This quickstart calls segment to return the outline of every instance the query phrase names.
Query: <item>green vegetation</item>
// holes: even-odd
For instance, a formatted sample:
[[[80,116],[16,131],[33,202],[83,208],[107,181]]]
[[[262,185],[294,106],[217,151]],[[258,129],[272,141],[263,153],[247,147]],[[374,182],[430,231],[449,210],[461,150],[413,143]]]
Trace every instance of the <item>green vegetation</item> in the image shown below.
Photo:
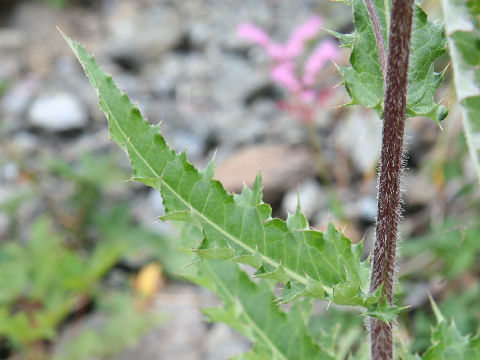
[[[59,329],[68,319],[87,315],[92,307],[105,316],[104,326],[95,330],[85,327],[55,355],[55,359],[84,359],[88,356],[99,356],[114,355],[133,343],[146,331],[162,320],[145,310],[140,310],[137,305],[141,299],[141,295],[135,292],[126,281],[121,289],[110,289],[105,283],[105,279],[114,266],[121,260],[133,259],[140,254],[152,253],[148,261],[160,261],[160,250],[167,257],[158,235],[133,223],[130,212],[125,203],[106,204],[106,192],[126,177],[111,156],[83,156],[74,168],[60,159],[49,159],[45,164],[46,171],[29,175],[31,180],[30,185],[20,193],[14,194],[2,204],[1,210],[15,220],[20,207],[36,197],[41,198],[47,204],[47,211],[32,222],[27,238],[24,242],[14,239],[0,244],[0,271],[3,275],[0,281],[0,337],[7,340],[13,353],[27,359],[50,358],[48,342],[57,338]],[[42,181],[53,176],[73,187],[69,197],[60,202],[54,201],[42,188]],[[20,236],[20,224],[11,221],[12,232]]]
[[[185,277],[213,291],[222,299],[224,307],[204,310],[210,320],[225,322],[254,342],[253,350],[237,359],[287,359],[334,358],[369,359],[368,345],[358,340],[360,326],[358,322],[340,335],[341,324],[320,330],[315,325],[319,318],[311,315],[312,298],[327,300],[332,305],[364,306],[363,314],[390,323],[402,308],[391,306],[379,297],[380,288],[373,294],[368,294],[369,262],[361,260],[361,244],[352,245],[349,240],[331,225],[325,233],[311,230],[300,208],[285,221],[271,217],[271,208],[262,202],[262,186],[260,174],[252,189],[246,186],[240,195],[229,194],[215,178],[213,160],[204,170],[198,170],[189,163],[185,153],[177,154],[167,146],[158,126],[153,126],[143,119],[137,107],[117,89],[111,77],[100,69],[93,58],[79,44],[65,37],[99,95],[100,105],[108,119],[111,138],[120,145],[130,158],[134,170],[133,179],[160,190],[167,212],[161,219],[185,222],[183,241],[189,241],[199,259],[185,273]],[[433,72],[433,61],[445,51],[445,41],[441,25],[427,23],[425,13],[416,7],[414,23],[417,33],[413,35],[411,68],[409,78],[407,114],[425,114],[440,122],[446,115],[445,107],[432,102],[442,76]],[[436,304],[431,302],[437,320],[432,329],[430,344],[422,357],[410,353],[401,340],[394,355],[400,359],[474,359],[480,349],[477,337],[462,336],[455,326],[444,318]],[[371,62],[365,70],[356,66],[364,61],[356,51],[356,41],[364,40],[371,49],[375,49],[375,37],[366,24],[358,34],[340,37],[343,43],[353,47],[351,75],[344,79],[353,100],[363,104],[362,95],[377,94],[378,100],[365,104],[383,114],[383,91],[355,92],[355,88],[373,85],[370,77],[363,78],[362,72],[375,65],[373,72],[381,74],[380,62]],[[456,263],[456,257],[446,257],[446,273],[455,276],[466,270],[470,261]],[[356,27],[367,21],[362,2],[356,0],[354,4]],[[257,281],[251,281],[237,263],[242,263],[254,268]],[[442,244],[453,245],[447,240],[429,248],[436,257],[442,256]],[[280,311],[275,302],[294,302],[289,311]],[[274,286],[279,283],[283,284],[281,295],[274,295]],[[424,30],[433,31],[434,36],[425,37]],[[477,232],[475,228],[468,227],[467,232]],[[377,82],[383,88],[383,79],[379,78]],[[377,1],[376,5],[382,8],[384,2]],[[452,234],[458,245],[459,237]]]

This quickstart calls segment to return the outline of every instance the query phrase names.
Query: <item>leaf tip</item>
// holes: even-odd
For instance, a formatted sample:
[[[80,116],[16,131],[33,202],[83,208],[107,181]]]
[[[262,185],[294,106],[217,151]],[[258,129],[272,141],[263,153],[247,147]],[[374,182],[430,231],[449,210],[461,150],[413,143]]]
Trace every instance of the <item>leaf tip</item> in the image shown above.
[[[430,293],[428,295],[431,305],[433,311],[436,318],[438,324],[445,322],[445,319],[443,315],[437,305]]]

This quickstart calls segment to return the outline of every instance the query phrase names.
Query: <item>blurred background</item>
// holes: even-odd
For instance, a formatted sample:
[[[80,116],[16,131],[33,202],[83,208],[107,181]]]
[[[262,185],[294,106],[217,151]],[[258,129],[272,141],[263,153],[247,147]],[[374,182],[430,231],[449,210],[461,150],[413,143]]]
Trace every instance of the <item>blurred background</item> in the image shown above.
[[[131,172],[127,157],[109,139],[104,115],[99,111],[97,96],[55,26],[86,46],[121,89],[126,91],[152,124],[161,122],[166,141],[179,152],[185,149],[194,165],[203,166],[216,154],[216,176],[231,192],[239,192],[244,182],[252,183],[259,168],[265,184],[264,200],[272,205],[275,215],[283,218],[295,210],[298,197],[313,227],[323,230],[331,219],[354,242],[365,241],[365,257],[371,251],[376,210],[376,173],[381,137],[381,124],[374,112],[357,107],[340,107],[349,101],[332,62],[347,66],[349,51],[338,47],[324,28],[346,33],[353,31],[350,7],[320,0],[97,0],[0,0],[0,359],[132,359],[221,360],[248,350],[250,343],[224,325],[206,323],[200,308],[219,304],[215,296],[181,279],[182,268],[192,261],[188,252],[179,251],[179,230],[156,219],[163,211],[161,195],[129,180]],[[437,98],[451,109],[442,129],[426,117],[408,119],[404,185],[406,191],[399,274],[402,281],[396,292],[400,304],[412,306],[399,317],[399,338],[419,352],[428,345],[433,316],[427,301],[430,292],[447,318],[453,318],[463,334],[478,331],[480,316],[479,290],[480,210],[478,181],[468,153],[453,95],[450,69]],[[354,350],[362,340],[363,319],[332,308],[318,310],[311,329],[340,326],[348,349]],[[271,49],[273,43],[285,50],[297,35],[309,29],[313,31],[296,54],[285,60]],[[423,4],[433,20],[441,17],[435,0]],[[314,79],[304,78],[310,58]],[[444,69],[449,61],[446,56],[437,63],[438,70]],[[335,44],[327,55],[327,44]]]

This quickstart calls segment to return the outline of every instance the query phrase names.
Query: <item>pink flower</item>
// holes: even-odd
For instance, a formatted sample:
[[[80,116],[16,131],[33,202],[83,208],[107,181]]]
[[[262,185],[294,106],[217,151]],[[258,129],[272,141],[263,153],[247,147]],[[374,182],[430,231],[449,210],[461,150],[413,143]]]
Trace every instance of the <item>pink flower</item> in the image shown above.
[[[237,29],[237,34],[241,37],[259,45],[266,47],[270,44],[270,39],[268,35],[260,28],[253,24],[249,23],[242,23]]]
[[[271,71],[271,77],[273,81],[280,85],[284,87],[288,90],[292,92],[296,92],[300,90],[301,84],[295,72],[295,64],[291,61],[286,61],[275,65]]]
[[[276,43],[270,43],[266,48],[268,54],[272,59],[273,60],[279,62],[290,60],[290,58],[288,54],[284,45]]]
[[[271,41],[269,37],[262,29],[251,23],[242,23],[237,29],[237,34],[241,37],[266,48],[269,55],[274,61],[285,61],[299,57],[303,52],[305,43],[316,36],[321,29],[322,20],[319,16],[314,16],[309,19],[295,28],[288,41],[284,44],[275,43]]]
[[[322,20],[319,16],[314,16],[309,19],[305,22],[296,27],[290,37],[285,46],[286,52],[290,58],[295,58],[301,55],[303,51],[305,43],[316,36],[321,29],[322,24]]]
[[[310,89],[306,89],[301,92],[300,97],[301,100],[306,103],[310,103],[314,101],[315,99],[315,93],[314,91]]]
[[[319,44],[309,57],[305,64],[303,77],[303,81],[305,85],[310,86],[314,85],[317,76],[319,72],[326,62],[330,60],[336,60],[339,55],[339,51],[335,44],[332,41],[326,40]]]
[[[320,42],[304,62],[302,56],[305,52],[305,47],[307,42],[317,37],[321,29],[322,19],[315,15],[294,29],[287,42],[283,43],[274,42],[263,30],[250,23],[244,23],[237,28],[237,35],[261,46],[265,49],[272,61],[272,65],[270,73],[273,82],[289,91],[293,97],[293,102],[282,102],[281,107],[306,122],[312,121],[316,106],[325,104],[332,91],[316,87],[316,81],[319,73],[328,60],[334,60],[338,58],[339,52],[334,42],[328,40]]]

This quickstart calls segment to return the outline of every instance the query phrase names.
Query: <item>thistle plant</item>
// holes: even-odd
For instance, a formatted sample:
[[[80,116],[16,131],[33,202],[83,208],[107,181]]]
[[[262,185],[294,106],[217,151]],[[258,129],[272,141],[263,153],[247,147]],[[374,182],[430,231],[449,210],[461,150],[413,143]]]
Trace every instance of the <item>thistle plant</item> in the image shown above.
[[[93,87],[97,90],[101,108],[107,116],[111,138],[127,153],[133,168],[133,179],[157,189],[162,195],[167,213],[160,219],[184,222],[183,232],[198,259],[190,268],[187,278],[210,289],[222,299],[223,307],[204,310],[209,319],[226,323],[250,339],[254,345],[251,351],[237,359],[337,359],[337,334],[332,330],[327,341],[313,337],[307,325],[311,316],[312,300],[319,299],[334,304],[360,308],[370,319],[371,354],[347,358],[380,360],[401,359],[480,359],[480,337],[462,337],[453,324],[448,324],[432,301],[438,324],[432,329],[432,345],[422,357],[411,354],[401,345],[395,353],[393,332],[395,316],[403,309],[394,304],[395,263],[400,212],[400,188],[405,120],[410,116],[427,116],[439,123],[447,114],[446,108],[433,100],[444,74],[434,72],[434,61],[447,51],[443,24],[429,22],[426,15],[412,0],[350,0],[354,16],[355,32],[347,35],[330,32],[339,38],[341,45],[351,48],[350,66],[338,68],[352,105],[361,105],[375,110],[383,120],[382,150],[379,179],[376,239],[372,260],[362,260],[362,244],[353,244],[331,224],[323,234],[310,228],[299,203],[297,210],[284,221],[271,216],[271,207],[262,201],[262,177],[258,175],[252,188],[245,185],[241,194],[229,194],[215,178],[213,160],[201,171],[189,163],[185,153],[178,154],[167,145],[158,126],[150,125],[141,115],[139,110],[115,85],[111,76],[104,73],[84,48],[64,35],[67,42],[82,65]],[[275,49],[266,34],[249,25],[241,31],[276,54]],[[254,268],[257,282],[252,282],[239,267],[238,262]],[[276,303],[295,302],[289,311],[282,311]],[[274,296],[273,287],[279,283],[283,286],[279,296]],[[300,96],[304,88],[298,87]]]
[[[406,115],[427,115],[440,122],[446,115],[446,109],[442,106],[434,103],[434,95],[442,80],[442,74],[434,73],[432,62],[446,50],[442,25],[428,23],[425,13],[410,0],[404,1],[393,0],[390,11],[390,2],[366,0],[368,1],[352,1],[357,32],[348,36],[339,34],[342,43],[352,48],[351,67],[340,69],[347,90],[352,99],[352,104],[359,104],[375,109],[383,120],[382,146],[378,188],[378,203],[375,245],[373,255],[370,289],[372,293],[381,287],[381,300],[393,305],[393,291],[400,207],[402,160]],[[393,324],[372,319],[370,325],[371,353],[373,359],[393,359]],[[412,23],[416,30],[412,35]],[[384,43],[384,39],[388,39],[388,47]]]
[[[400,195],[400,180],[402,168],[402,157],[404,136],[408,73],[408,69],[413,11],[413,0],[393,0],[392,13],[389,41],[389,50],[385,81],[385,95],[381,157],[378,194],[378,208],[375,247],[373,257],[370,291],[374,291],[382,286],[382,295],[391,306],[393,302],[393,284],[395,273],[395,265],[398,230]],[[370,326],[371,338],[371,351],[373,359],[393,359],[393,337],[392,324],[372,319]],[[383,41],[380,32],[376,33],[377,44]],[[377,12],[373,9],[368,12],[374,20]],[[382,46],[378,46],[380,59],[382,59]],[[374,6],[370,0],[366,3]],[[386,64],[380,60],[381,66]]]

